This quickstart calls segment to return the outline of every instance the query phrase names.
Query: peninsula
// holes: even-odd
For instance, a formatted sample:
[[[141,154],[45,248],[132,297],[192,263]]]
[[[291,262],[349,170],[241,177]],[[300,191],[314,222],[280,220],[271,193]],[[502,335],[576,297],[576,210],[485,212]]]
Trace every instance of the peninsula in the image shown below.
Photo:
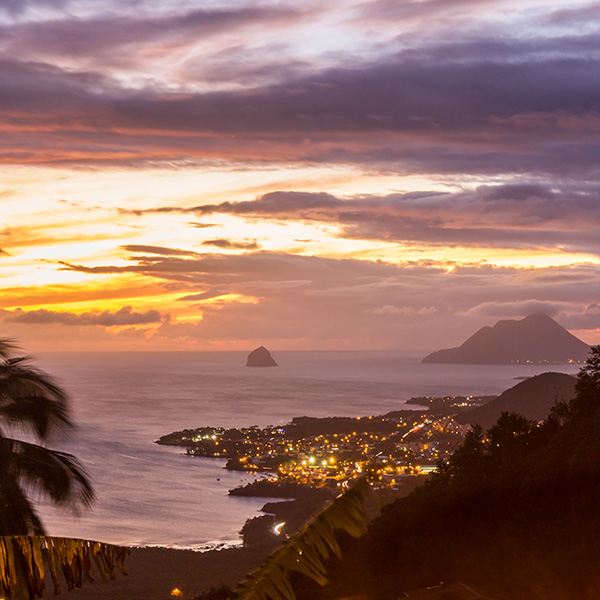
[[[284,485],[286,490],[292,485],[338,488],[346,481],[368,471],[378,477],[378,487],[396,489],[406,476],[424,474],[433,470],[440,459],[447,459],[458,447],[469,427],[457,422],[454,417],[463,410],[483,405],[491,397],[465,398],[447,396],[443,398],[429,398],[421,410],[400,410],[377,416],[316,418],[310,417],[297,417],[285,425],[265,427],[227,428],[206,426],[170,433],[157,440],[157,444],[182,446],[188,456],[227,458],[226,469],[258,473],[272,473],[276,478],[247,490],[257,496],[278,496]],[[425,399],[415,399],[412,403],[424,405]]]

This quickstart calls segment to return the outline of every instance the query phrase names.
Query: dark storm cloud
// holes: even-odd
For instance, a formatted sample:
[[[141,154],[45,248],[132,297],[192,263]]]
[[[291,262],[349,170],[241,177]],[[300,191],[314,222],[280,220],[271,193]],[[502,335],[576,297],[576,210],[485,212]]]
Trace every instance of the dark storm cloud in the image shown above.
[[[204,93],[160,93],[152,88],[130,90],[94,73],[72,73],[46,65],[5,60],[0,65],[0,108],[7,133],[0,142],[0,154],[9,162],[79,163],[149,165],[164,163],[179,166],[217,159],[264,162],[358,163],[405,172],[484,174],[507,173],[595,174],[598,169],[600,118],[600,61],[591,55],[600,49],[598,35],[507,43],[499,39],[448,43],[389,56],[361,66],[348,66],[253,89]]]
[[[161,322],[162,316],[158,311],[152,310],[142,313],[135,313],[130,306],[126,306],[113,313],[106,311],[97,313],[91,312],[77,314],[59,311],[54,311],[43,309],[27,311],[20,309],[12,311],[5,311],[7,321],[32,324],[46,324],[55,323],[67,326],[98,326],[107,327],[156,323]]]

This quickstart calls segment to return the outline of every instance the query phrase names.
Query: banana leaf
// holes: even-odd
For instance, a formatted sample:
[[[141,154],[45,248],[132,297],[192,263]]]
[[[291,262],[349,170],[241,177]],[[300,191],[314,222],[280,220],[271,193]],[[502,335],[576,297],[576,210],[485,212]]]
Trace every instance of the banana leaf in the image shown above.
[[[124,562],[125,558],[130,551],[126,548],[87,540],[42,536],[0,536],[0,597],[10,600],[34,600],[42,597],[48,580],[52,582],[54,593],[59,594],[61,590],[61,573],[68,590],[80,587],[85,583],[93,581],[94,565],[102,578],[115,579],[115,566],[125,575]]]

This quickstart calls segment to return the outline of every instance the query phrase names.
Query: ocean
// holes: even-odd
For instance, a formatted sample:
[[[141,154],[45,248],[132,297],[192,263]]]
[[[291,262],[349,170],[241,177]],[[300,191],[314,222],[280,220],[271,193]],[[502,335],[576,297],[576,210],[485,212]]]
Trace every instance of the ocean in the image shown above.
[[[375,415],[401,409],[412,396],[497,394],[518,383],[517,379],[552,370],[577,374],[577,365],[495,365],[489,366],[420,364],[423,353],[395,352],[271,352],[280,366],[271,368],[245,368],[247,352],[177,352],[53,353],[38,356],[35,365],[54,377],[70,393],[72,414],[78,426],[68,439],[51,444],[78,457],[92,480],[97,496],[94,506],[77,516],[36,500],[49,535],[84,538],[125,545],[201,549],[240,543],[239,531],[247,518],[258,516],[265,499],[230,497],[227,490],[251,480],[253,476],[224,470],[225,460],[185,456],[181,448],[160,446],[154,443],[160,436],[178,430],[202,426],[262,426],[288,423],[294,416],[352,416]]]

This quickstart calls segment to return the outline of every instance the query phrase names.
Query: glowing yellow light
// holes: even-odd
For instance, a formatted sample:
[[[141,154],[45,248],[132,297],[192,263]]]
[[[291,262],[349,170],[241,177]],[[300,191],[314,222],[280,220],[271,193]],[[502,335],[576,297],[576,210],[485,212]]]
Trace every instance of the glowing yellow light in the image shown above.
[[[177,588],[174,588],[171,592],[171,596],[174,597],[180,598],[183,597],[183,592]]]
[[[273,528],[273,532],[277,535],[281,535],[281,531],[283,527],[285,524],[285,522],[283,522],[276,524]]]

